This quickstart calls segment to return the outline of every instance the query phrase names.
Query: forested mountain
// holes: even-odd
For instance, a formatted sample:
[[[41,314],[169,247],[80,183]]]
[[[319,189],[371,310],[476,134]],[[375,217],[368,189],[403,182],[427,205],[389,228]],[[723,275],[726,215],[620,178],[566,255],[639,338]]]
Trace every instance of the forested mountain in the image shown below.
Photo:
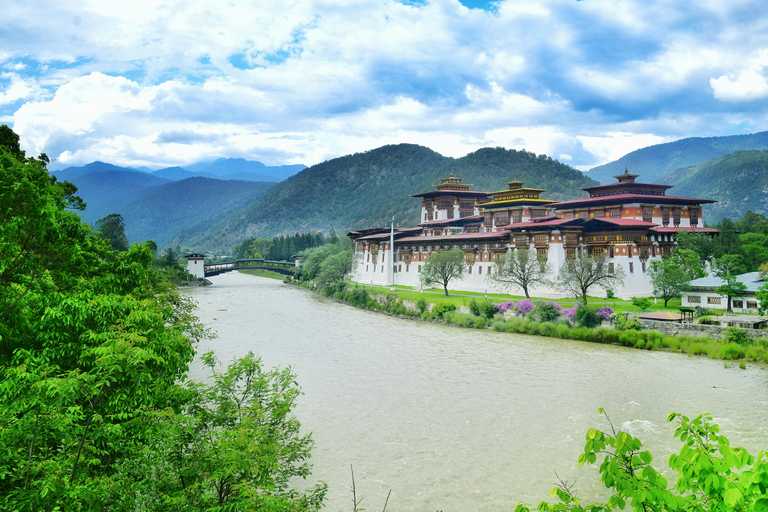
[[[262,181],[281,181],[297,173],[306,168],[306,166],[299,164],[276,166],[267,166],[261,162],[255,161],[250,161],[240,158],[221,158],[211,162],[207,162],[189,165],[184,168],[200,176],[221,177],[235,175],[242,176],[242,174],[258,174],[264,176],[269,176],[276,179],[264,180]],[[229,177],[225,179],[243,179]]]
[[[768,131],[759,133],[719,137],[697,138],[688,138],[668,143],[651,146],[634,151],[613,162],[593,168],[586,174],[591,178],[599,181],[604,184],[614,182],[613,176],[622,173],[626,167],[631,173],[640,175],[639,181],[652,183],[668,173],[684,167],[689,167],[740,150],[747,150],[768,149]]]
[[[79,188],[77,194],[85,200],[87,207],[81,214],[84,220],[90,224],[112,213],[121,213],[125,206],[165,184],[170,183],[168,179],[133,170],[106,170],[108,171],[92,172],[81,175],[69,180]],[[67,179],[59,177],[60,173],[54,173],[60,179]]]
[[[597,184],[582,173],[543,155],[500,148],[485,148],[459,159],[447,158],[421,145],[402,144],[388,146],[327,161],[308,168],[279,184],[226,221],[213,224],[202,233],[189,230],[181,235],[180,241],[191,248],[210,250],[232,247],[249,236],[266,236],[335,228],[339,232],[388,224],[394,216],[396,224],[412,226],[418,222],[421,202],[409,195],[428,191],[451,173],[462,178],[476,190],[494,191],[507,188],[505,183],[517,178],[530,187],[548,189],[541,197],[559,200],[586,196],[579,188]]]
[[[275,185],[274,183],[214,179],[195,177],[179,181],[165,184],[125,206],[120,211],[125,222],[127,236],[131,243],[153,239],[161,248],[170,244],[179,232],[192,226],[213,222],[232,213],[253,201]]]
[[[676,185],[667,194],[672,195],[704,198],[718,200],[714,205],[704,205],[704,219],[711,224],[725,217],[736,219],[742,217],[748,210],[768,215],[768,150],[753,150],[751,151],[738,151],[696,165],[678,169],[660,178],[659,182]]]
[[[69,167],[65,169],[50,173],[62,181],[67,181],[74,182],[74,179],[87,174],[99,172],[114,171],[138,172],[136,169],[121,167],[111,164],[99,161],[96,161],[86,165],[75,167]]]

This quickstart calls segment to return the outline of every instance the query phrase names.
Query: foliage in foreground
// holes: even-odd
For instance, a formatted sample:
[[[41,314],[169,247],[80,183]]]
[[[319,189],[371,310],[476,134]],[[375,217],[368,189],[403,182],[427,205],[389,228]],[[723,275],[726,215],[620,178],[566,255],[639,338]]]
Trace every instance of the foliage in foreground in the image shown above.
[[[152,266],[153,253],[149,245],[135,245],[119,253],[67,208],[73,207],[75,188],[51,179],[42,160],[24,159],[0,149],[0,510],[28,511],[49,510],[193,510],[276,509],[318,508],[322,487],[301,496],[284,487],[287,478],[304,475],[309,440],[295,435],[297,425],[289,415],[296,392],[292,377],[281,374],[258,377],[252,359],[239,362],[212,386],[181,386],[195,353],[194,342],[208,334],[193,315],[194,304],[180,295]],[[233,397],[249,389],[245,382],[257,387],[232,403]]]
[[[728,439],[720,433],[720,428],[712,422],[712,415],[704,414],[692,419],[672,412],[667,421],[678,421],[674,435],[683,443],[679,453],[671,455],[668,460],[669,468],[676,472],[677,476],[671,488],[663,474],[652,466],[653,455],[644,449],[640,440],[624,432],[615,432],[612,425],[610,434],[593,428],[587,432],[584,451],[579,457],[579,467],[586,463],[593,464],[601,457],[600,480],[613,493],[606,503],[582,504],[570,486],[563,482],[551,491],[551,496],[560,499],[558,503],[541,502],[536,509],[542,512],[572,511],[607,512],[618,509],[623,510],[629,505],[634,512],[663,511],[705,511],[709,512],[748,511],[762,512],[768,510],[768,458],[764,450],[754,456],[742,447],[731,447]],[[518,503],[515,512],[530,512],[529,507]]]

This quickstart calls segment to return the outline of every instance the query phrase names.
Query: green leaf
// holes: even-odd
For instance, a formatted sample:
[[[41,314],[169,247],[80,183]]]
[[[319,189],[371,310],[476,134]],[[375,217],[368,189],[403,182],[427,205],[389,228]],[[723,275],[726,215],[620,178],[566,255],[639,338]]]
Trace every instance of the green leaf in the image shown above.
[[[742,496],[742,494],[740,490],[736,488],[731,488],[726,491],[723,496],[723,500],[727,506],[732,507],[737,503],[738,503]]]

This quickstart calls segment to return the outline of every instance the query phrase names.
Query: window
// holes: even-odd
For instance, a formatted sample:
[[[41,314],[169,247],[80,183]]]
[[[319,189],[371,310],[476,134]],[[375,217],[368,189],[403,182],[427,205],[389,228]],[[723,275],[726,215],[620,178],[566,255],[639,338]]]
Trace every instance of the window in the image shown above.
[[[565,213],[564,218],[567,219],[573,219],[574,217],[574,213],[572,212],[567,212],[569,213]]]
[[[733,307],[736,308],[743,308],[743,300],[738,300],[734,299],[733,302]]]
[[[609,263],[608,268],[608,273],[613,274],[614,272],[614,263]]]
[[[589,218],[587,210],[582,212],[578,212],[580,213],[578,214],[580,219],[586,220]]]
[[[709,296],[708,298],[707,296],[707,303],[710,304],[714,304],[718,305],[721,304],[721,297],[713,297]]]
[[[644,274],[646,271],[646,263],[645,261],[641,261],[642,271]]]
[[[700,304],[701,302],[701,297],[699,296],[688,296],[688,302],[694,304]]]
[[[468,268],[468,274],[472,274],[472,265],[469,265]]]
[[[669,211],[668,209],[664,209],[662,213],[662,223],[665,227],[669,225]]]
[[[698,224],[698,215],[699,215],[698,211],[694,210],[690,210],[690,222],[691,226],[697,226]]]
[[[515,223],[520,223],[522,220],[522,212],[519,210],[512,212],[512,222]]]
[[[420,273],[421,271],[421,266],[420,264],[417,268],[417,272]]]
[[[482,266],[479,266],[478,270],[478,274],[482,274]]]
[[[610,210],[610,218],[617,219],[621,217],[621,211],[620,209]]]
[[[507,212],[497,212],[495,215],[495,221],[497,226],[501,226],[508,225],[509,223],[509,213]]]
[[[537,258],[540,260],[546,261],[547,259],[547,252],[548,252],[546,248],[540,248],[538,249],[537,250]]]
[[[485,212],[484,215],[484,223],[486,228],[488,228],[492,226],[492,214],[489,212]]]
[[[675,208],[673,217],[674,223],[674,224],[676,227],[680,225],[680,210]]]
[[[543,217],[547,215],[547,211],[545,210],[532,210],[531,215],[532,219],[533,218]]]
[[[597,218],[603,218],[605,217],[605,213],[604,210],[601,210],[594,212],[594,217]]]
[[[574,248],[566,248],[565,251],[566,259],[572,259],[576,257],[576,249]]]
[[[629,272],[632,273],[634,272],[633,262],[629,262]]]
[[[643,208],[643,221],[648,222],[652,222],[652,212],[653,214],[652,208]]]
[[[755,301],[748,301],[747,304],[747,308],[750,309],[757,309],[757,302]]]

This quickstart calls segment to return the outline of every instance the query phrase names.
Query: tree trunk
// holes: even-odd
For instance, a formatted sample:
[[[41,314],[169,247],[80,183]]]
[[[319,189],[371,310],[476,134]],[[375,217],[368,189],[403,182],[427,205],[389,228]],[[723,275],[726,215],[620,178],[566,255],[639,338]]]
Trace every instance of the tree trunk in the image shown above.
[[[447,284],[444,283],[444,288],[445,296],[448,297],[449,295],[447,287]]]

